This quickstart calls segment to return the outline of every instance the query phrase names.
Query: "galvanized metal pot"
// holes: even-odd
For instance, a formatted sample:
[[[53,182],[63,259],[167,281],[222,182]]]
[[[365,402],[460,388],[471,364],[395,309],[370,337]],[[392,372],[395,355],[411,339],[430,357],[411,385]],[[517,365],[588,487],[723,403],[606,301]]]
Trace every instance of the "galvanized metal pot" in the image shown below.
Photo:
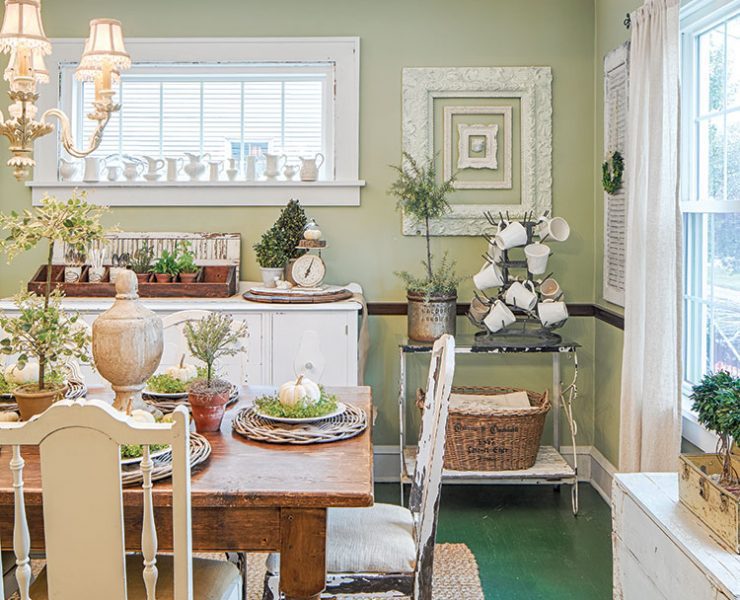
[[[444,334],[456,335],[456,315],[457,295],[437,296],[431,296],[427,298],[424,294],[407,292],[408,306],[408,337],[412,340],[433,342]]]

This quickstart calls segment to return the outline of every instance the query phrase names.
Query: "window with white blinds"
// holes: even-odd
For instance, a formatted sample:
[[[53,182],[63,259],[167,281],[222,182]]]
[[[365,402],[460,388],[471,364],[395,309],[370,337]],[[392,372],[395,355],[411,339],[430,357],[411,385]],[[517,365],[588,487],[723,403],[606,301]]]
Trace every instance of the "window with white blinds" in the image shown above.
[[[269,153],[284,154],[295,162],[300,156],[331,155],[327,122],[331,115],[332,68],[329,64],[297,65],[179,65],[170,63],[166,65],[138,65],[122,75],[117,98],[123,107],[111,118],[101,144],[93,155],[103,158],[113,156],[154,157],[181,156],[185,153],[208,154],[212,160],[237,159],[240,163],[245,156]],[[77,95],[75,134],[80,147],[92,134],[96,123],[84,117],[94,98],[93,84],[78,84],[82,90]]]

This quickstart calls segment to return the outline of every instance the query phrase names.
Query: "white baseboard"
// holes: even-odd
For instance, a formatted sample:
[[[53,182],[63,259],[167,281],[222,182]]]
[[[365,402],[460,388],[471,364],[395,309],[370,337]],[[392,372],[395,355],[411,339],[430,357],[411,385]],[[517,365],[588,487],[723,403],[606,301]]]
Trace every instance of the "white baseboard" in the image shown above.
[[[613,475],[618,471],[599,450],[592,446],[576,446],[576,459],[578,467],[578,480],[582,482],[589,482],[607,503],[611,502],[611,490]],[[400,467],[398,451],[398,446],[390,445],[376,445],[374,449],[374,465],[375,481],[379,483],[399,483],[399,473]],[[566,446],[561,446],[560,451],[572,467],[572,447]]]

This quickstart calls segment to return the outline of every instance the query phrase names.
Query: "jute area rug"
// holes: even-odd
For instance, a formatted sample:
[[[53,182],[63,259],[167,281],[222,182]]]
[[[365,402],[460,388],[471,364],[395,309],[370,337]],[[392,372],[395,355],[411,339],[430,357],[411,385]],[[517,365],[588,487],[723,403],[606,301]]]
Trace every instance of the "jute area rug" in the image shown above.
[[[484,600],[477,563],[470,549],[464,544],[440,544],[435,548],[433,594],[433,600]],[[262,600],[265,571],[266,554],[249,553],[248,558],[248,600]],[[337,600],[387,600],[389,596],[332,596]],[[34,576],[43,568],[44,561],[32,560]],[[225,556],[209,554],[204,556],[221,559]],[[16,592],[9,600],[17,600],[19,597]]]

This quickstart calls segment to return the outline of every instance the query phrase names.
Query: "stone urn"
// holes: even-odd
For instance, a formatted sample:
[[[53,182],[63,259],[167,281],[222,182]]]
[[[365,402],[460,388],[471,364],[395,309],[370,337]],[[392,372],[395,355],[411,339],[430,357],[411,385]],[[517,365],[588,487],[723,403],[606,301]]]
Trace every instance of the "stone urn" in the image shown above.
[[[130,414],[133,408],[141,408],[151,410],[142,400],[140,394],[146,382],[158,368],[163,351],[163,325],[161,319],[138,300],[138,281],[134,271],[126,270],[119,275],[116,281],[116,298],[112,307],[97,318],[93,323],[92,344],[93,356],[97,370],[110,383],[115,394],[114,408]]]

